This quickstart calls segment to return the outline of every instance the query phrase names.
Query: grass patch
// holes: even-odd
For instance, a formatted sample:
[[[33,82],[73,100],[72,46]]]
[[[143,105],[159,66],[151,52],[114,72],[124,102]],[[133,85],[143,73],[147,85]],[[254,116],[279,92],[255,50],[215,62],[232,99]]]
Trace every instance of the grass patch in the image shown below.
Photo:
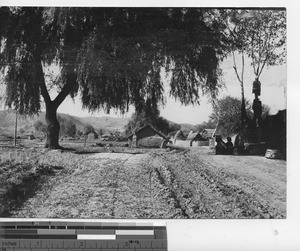
[[[35,165],[31,163],[19,163],[12,161],[8,161],[1,163],[0,175],[1,179],[0,202],[0,217],[10,217],[10,211],[20,207],[27,199],[35,195],[36,191],[38,191],[43,184],[49,176],[54,175],[56,170],[60,169],[61,171],[62,167],[51,166],[47,165]]]
[[[0,217],[9,217],[12,211],[22,207],[23,204],[30,198],[34,197],[35,194],[43,188],[49,189],[54,181],[62,176],[73,172],[80,164],[82,157],[75,155],[73,151],[50,150],[39,147],[19,147],[15,148],[11,147],[0,147],[0,210]],[[51,182],[47,182],[51,179]]]

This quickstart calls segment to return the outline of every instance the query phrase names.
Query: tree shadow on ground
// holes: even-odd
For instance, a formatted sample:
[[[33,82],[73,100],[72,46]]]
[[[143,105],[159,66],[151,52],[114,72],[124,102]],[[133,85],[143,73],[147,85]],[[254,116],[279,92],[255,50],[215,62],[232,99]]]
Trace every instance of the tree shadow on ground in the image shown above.
[[[88,154],[105,153],[117,153],[130,154],[134,155],[141,154],[145,154],[145,152],[141,151],[124,151],[103,149],[104,150],[77,150],[73,153],[81,155]]]
[[[12,185],[0,198],[0,217],[8,217],[12,216],[12,212],[21,208],[26,201],[31,198],[35,196],[35,195],[43,186],[50,177],[56,174],[55,170],[61,170],[64,168],[60,166],[39,166],[35,173],[30,173],[23,178],[20,183]]]

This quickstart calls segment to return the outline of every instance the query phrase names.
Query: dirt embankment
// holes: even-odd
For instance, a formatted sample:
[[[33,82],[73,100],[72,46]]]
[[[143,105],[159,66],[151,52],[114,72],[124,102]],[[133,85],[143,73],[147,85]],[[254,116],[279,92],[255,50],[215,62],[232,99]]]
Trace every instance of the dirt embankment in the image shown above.
[[[203,147],[187,150],[143,150],[116,152],[112,148],[105,152],[78,156],[73,153],[68,153],[69,158],[73,158],[72,163],[64,168],[67,170],[46,180],[44,186],[39,186],[39,190],[18,208],[11,208],[10,215],[14,217],[69,218],[225,218],[286,218],[286,162],[279,160],[269,160],[262,157],[248,156],[228,156],[214,155],[210,149]],[[65,153],[57,152],[56,156],[61,159]]]

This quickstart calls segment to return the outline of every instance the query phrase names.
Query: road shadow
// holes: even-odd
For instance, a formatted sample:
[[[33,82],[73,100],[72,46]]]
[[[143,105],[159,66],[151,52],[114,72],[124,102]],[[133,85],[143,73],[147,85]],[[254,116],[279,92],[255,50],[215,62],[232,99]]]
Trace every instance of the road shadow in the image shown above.
[[[40,165],[35,172],[32,172],[23,177],[18,183],[14,183],[5,193],[1,195],[0,200],[0,217],[12,217],[12,212],[22,208],[23,204],[29,199],[35,196],[38,191],[40,190],[50,177],[56,175],[56,170],[61,170],[64,168],[60,166],[46,166]]]

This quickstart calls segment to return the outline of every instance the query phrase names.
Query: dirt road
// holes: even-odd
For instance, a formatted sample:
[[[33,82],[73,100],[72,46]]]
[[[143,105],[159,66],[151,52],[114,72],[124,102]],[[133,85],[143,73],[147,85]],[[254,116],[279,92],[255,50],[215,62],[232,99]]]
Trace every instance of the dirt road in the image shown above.
[[[10,212],[12,217],[71,218],[211,218],[286,218],[286,162],[281,160],[269,160],[263,157],[253,156],[228,156],[214,155],[211,149],[204,147],[181,151],[175,150],[171,151],[158,149],[139,153],[122,153],[106,152],[94,154],[85,158],[70,170],[48,180],[42,188],[32,197],[27,200],[21,207]]]

